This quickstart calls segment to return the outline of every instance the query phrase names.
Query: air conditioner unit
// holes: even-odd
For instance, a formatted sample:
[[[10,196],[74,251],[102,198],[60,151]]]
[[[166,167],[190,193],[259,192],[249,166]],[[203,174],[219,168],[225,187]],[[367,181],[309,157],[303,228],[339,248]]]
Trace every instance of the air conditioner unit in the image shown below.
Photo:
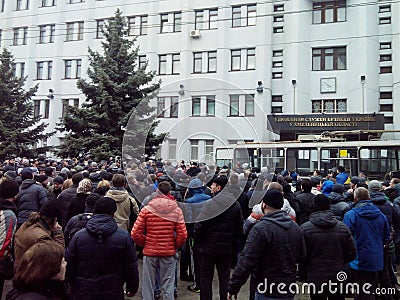
[[[191,30],[190,33],[190,37],[195,38],[199,38],[200,36],[200,30]]]

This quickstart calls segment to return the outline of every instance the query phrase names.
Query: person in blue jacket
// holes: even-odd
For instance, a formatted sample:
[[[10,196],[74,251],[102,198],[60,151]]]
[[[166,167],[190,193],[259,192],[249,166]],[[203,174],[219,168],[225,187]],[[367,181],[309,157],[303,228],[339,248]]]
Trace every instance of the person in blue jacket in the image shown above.
[[[338,172],[338,174],[336,176],[336,182],[340,184],[345,184],[349,176],[348,175],[345,171],[345,168],[343,166],[339,166],[337,170]]]
[[[378,272],[384,268],[384,247],[389,247],[390,237],[390,227],[386,216],[374,205],[370,199],[370,195],[367,189],[361,187],[354,190],[354,198],[356,203],[352,209],[345,214],[343,221],[349,228],[356,244],[357,254],[355,259],[350,264],[351,271],[353,276],[354,282],[359,284],[359,293],[355,295],[355,299],[375,299],[373,293],[379,283]],[[367,283],[370,284],[368,291],[363,290],[363,285]]]

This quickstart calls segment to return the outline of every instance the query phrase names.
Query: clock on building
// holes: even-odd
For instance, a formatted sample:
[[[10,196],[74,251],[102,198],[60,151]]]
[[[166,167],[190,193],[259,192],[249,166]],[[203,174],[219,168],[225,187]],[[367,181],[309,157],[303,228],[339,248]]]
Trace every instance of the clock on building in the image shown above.
[[[320,81],[320,92],[323,93],[335,93],[336,91],[336,78],[321,78]]]

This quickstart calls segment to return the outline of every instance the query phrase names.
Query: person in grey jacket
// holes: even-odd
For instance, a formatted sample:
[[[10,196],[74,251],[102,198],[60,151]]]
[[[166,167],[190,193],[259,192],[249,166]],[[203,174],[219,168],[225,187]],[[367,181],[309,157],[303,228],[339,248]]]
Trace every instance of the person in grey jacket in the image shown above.
[[[24,168],[21,172],[21,177],[23,181],[20,187],[19,194],[17,201],[17,206],[18,210],[17,215],[17,223],[18,227],[22,225],[29,217],[32,212],[38,212],[44,204],[48,202],[46,190],[33,179],[33,171],[29,168]]]
[[[327,196],[330,200],[330,208],[331,210],[334,214],[337,220],[342,221],[345,213],[349,210],[350,210],[350,207],[346,201],[343,195],[345,189],[344,185],[336,183],[333,187],[331,193]]]

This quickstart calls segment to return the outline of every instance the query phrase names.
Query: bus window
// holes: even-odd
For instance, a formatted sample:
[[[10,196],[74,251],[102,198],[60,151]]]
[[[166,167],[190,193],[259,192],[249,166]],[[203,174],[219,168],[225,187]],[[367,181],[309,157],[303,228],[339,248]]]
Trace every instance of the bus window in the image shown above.
[[[358,157],[357,148],[352,148],[348,147],[348,148],[328,148],[321,149],[321,171],[327,175],[333,167],[343,166],[346,170],[350,176],[358,176],[358,163],[357,159]]]
[[[285,153],[284,149],[280,148],[262,148],[261,151],[261,158],[260,156],[261,166],[259,167],[268,167],[268,169],[272,168],[279,169],[284,169],[285,167],[285,160],[284,153]]]
[[[384,149],[380,148],[369,147],[365,147],[360,150],[360,170],[366,172],[368,178],[373,179],[383,180],[386,173],[399,170],[399,157],[400,151],[399,147],[388,148]]]
[[[312,174],[313,170],[318,168],[318,153],[317,149],[287,149],[287,169],[291,171],[296,170],[299,175],[303,176],[307,176]]]

